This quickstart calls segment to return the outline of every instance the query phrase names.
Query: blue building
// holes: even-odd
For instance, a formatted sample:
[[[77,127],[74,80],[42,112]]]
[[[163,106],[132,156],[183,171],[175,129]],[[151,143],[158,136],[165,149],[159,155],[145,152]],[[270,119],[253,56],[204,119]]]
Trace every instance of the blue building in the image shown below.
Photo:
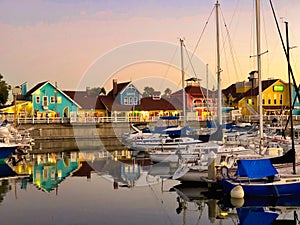
[[[108,111],[108,116],[114,116],[119,117],[117,116],[129,117],[129,114],[134,110],[135,106],[140,105],[141,99],[141,94],[137,89],[131,82],[117,83],[117,79],[113,79],[113,87],[111,91],[105,96],[99,96],[99,99]]]

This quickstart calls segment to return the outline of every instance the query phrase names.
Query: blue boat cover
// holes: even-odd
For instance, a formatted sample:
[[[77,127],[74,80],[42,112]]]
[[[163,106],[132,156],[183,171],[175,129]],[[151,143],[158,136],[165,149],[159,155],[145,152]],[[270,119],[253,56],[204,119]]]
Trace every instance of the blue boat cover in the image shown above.
[[[261,178],[276,175],[274,174],[278,174],[277,170],[275,168],[271,163],[269,159],[260,159],[256,160],[239,160],[238,163],[238,168],[236,172],[236,175],[243,177],[256,178]]]
[[[257,207],[259,208],[253,207],[255,208],[237,208],[237,211],[240,222],[241,225],[250,225],[257,224],[272,225],[273,222],[277,219],[278,215],[277,213],[271,212],[265,212],[263,208]]]

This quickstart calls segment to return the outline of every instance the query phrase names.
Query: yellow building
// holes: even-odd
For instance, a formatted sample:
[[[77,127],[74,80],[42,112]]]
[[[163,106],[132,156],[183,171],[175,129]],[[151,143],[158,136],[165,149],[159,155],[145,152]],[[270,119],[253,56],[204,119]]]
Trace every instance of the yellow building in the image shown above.
[[[233,107],[240,110],[243,115],[253,115],[258,114],[259,110],[259,89],[258,85],[257,72],[253,70],[250,74],[248,82],[238,82],[228,87],[227,89],[223,90],[223,94],[226,107]],[[273,115],[286,114],[289,107],[289,92],[288,83],[286,83],[280,79],[270,79],[262,81],[262,93],[263,115]]]

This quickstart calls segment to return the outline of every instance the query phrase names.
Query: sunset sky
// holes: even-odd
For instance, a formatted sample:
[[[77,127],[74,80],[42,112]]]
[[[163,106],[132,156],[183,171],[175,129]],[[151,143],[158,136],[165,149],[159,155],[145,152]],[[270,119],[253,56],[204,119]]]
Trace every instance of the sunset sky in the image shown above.
[[[47,80],[53,83],[57,82],[59,88],[66,90],[82,89],[86,86],[111,88],[111,79],[116,78],[118,82],[133,81],[142,86],[152,86],[156,89],[164,90],[169,85],[180,88],[181,72],[175,67],[180,67],[180,59],[179,38],[183,38],[190,57],[195,49],[195,55],[192,60],[192,67],[189,63],[188,56],[184,55],[187,77],[199,75],[205,87],[206,83],[205,64],[209,66],[209,85],[215,87],[216,61],[215,15],[213,11],[216,0],[195,0],[181,1],[177,0],[163,1],[158,0],[146,1],[128,0],[124,1],[84,0],[30,0],[26,1],[0,0],[0,72],[8,83],[14,87],[28,81],[28,89],[40,82]],[[220,0],[221,51],[222,87],[224,88],[234,82],[246,80],[250,71],[256,70],[256,59],[250,55],[255,55],[255,21],[254,0]],[[262,52],[267,51],[262,57],[262,79],[277,77],[287,81],[287,67],[279,37],[270,9],[269,0],[261,0],[262,40]],[[289,22],[290,46],[299,46],[300,30],[299,24],[300,16],[299,12],[300,0],[273,0],[274,5],[282,32],[285,41],[285,29],[283,20]],[[298,66],[300,48],[293,48],[290,55],[295,76],[300,78]],[[197,49],[195,44],[200,40]]]

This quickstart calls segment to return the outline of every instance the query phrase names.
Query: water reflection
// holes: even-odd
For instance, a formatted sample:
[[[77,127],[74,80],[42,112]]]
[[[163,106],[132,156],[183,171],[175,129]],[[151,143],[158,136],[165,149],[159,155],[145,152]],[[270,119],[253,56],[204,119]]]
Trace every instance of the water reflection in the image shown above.
[[[12,160],[6,163],[0,164],[0,216],[6,218],[6,214],[13,217],[7,224],[21,224],[76,224],[97,224],[101,221],[106,224],[217,224],[229,225],[234,224],[254,224],[251,219],[259,215],[264,224],[287,224],[285,220],[294,225],[298,218],[300,203],[300,196],[286,197],[274,199],[270,198],[248,199],[237,200],[224,197],[221,191],[211,190],[206,187],[193,183],[182,183],[169,179],[177,168],[177,163],[161,163],[152,165],[149,159],[145,157],[132,157],[130,152],[126,150],[118,150],[109,152],[104,150],[87,150],[85,151],[59,151],[29,154],[19,160]],[[36,215],[44,214],[37,222]],[[14,214],[18,209],[25,213]]]
[[[242,199],[222,198],[219,202],[219,207],[225,212],[229,214],[236,210],[237,217],[240,225],[251,224],[257,224],[259,219],[259,224],[299,224],[298,214],[300,213],[300,195],[295,195],[293,196],[285,196],[276,198],[270,197],[254,197]]]

